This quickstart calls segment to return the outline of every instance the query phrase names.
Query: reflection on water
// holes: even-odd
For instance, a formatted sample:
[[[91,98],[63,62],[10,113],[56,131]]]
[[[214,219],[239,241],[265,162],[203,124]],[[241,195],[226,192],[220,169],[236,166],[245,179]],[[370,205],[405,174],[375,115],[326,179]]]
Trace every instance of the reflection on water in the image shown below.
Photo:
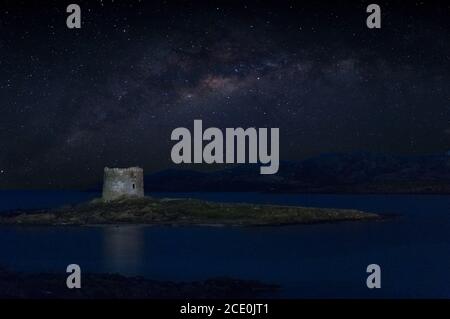
[[[128,226],[122,226],[118,227],[104,227],[102,231],[103,239],[104,262],[108,265],[112,272],[123,273],[137,273],[142,264],[144,244],[143,238],[144,234],[143,232],[144,228],[142,227],[132,225]]]

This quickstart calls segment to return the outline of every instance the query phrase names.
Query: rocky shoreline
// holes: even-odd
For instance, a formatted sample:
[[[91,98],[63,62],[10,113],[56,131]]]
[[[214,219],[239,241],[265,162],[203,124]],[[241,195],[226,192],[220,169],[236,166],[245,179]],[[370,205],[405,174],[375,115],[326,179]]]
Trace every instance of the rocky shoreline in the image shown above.
[[[117,224],[170,225],[249,226],[265,226],[307,224],[347,221],[374,220],[383,219],[380,215],[356,210],[265,205],[247,204],[216,203],[192,199],[157,199],[149,197],[141,198],[123,198],[112,201],[105,202],[99,199],[73,206],[69,206],[60,208],[29,211],[14,211],[0,215],[0,225],[106,225]]]
[[[224,277],[220,278],[214,278],[203,281],[183,282],[161,281],[151,280],[141,277],[127,277],[116,274],[83,274],[81,285],[81,289],[68,289],[66,285],[66,275],[46,273],[40,274],[24,274],[0,269],[0,299],[180,299],[191,298],[195,299],[250,298],[256,298],[273,297],[280,288],[275,285],[262,283],[258,281],[242,280]]]

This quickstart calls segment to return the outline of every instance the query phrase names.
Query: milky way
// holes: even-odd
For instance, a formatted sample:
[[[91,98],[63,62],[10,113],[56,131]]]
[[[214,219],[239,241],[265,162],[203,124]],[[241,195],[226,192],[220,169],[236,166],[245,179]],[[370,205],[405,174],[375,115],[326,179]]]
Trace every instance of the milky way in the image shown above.
[[[148,172],[170,167],[170,132],[178,126],[191,127],[194,119],[202,119],[206,126],[227,127],[280,127],[280,160],[296,160],[327,152],[365,151],[394,154],[416,154],[441,153],[450,149],[450,6],[444,2],[397,4],[378,2],[382,9],[382,30],[369,30],[365,24],[367,2],[299,5],[293,2],[267,4],[227,2],[216,4],[159,3],[90,1],[79,2],[82,12],[82,29],[69,31],[65,23],[66,16],[64,3],[52,2],[29,5],[10,2],[1,7],[0,73],[0,188],[47,188],[88,187],[99,181],[104,166],[141,166]]]

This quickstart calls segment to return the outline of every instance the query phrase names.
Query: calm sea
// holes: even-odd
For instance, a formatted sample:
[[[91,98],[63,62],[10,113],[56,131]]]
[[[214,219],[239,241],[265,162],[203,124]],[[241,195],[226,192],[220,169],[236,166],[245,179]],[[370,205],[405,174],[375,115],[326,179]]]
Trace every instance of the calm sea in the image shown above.
[[[244,279],[254,279],[281,285],[280,297],[303,298],[385,297],[404,298],[414,297],[427,298],[450,298],[450,196],[374,195],[299,195],[244,193],[159,193],[150,195],[161,197],[192,197],[216,201],[245,202],[360,209],[372,212],[401,215],[400,217],[379,222],[351,222],[331,224],[278,227],[241,228],[223,227],[172,227],[150,226],[73,227],[0,227],[0,266],[19,271],[30,272],[64,272],[67,264],[78,263],[84,272],[117,273],[128,275],[140,275],[153,279],[187,281],[222,276],[229,276]],[[97,193],[62,191],[0,191],[0,211],[50,207],[77,203],[97,197]],[[380,264],[382,271],[381,277],[382,289],[370,290],[366,287],[366,266],[373,263]]]

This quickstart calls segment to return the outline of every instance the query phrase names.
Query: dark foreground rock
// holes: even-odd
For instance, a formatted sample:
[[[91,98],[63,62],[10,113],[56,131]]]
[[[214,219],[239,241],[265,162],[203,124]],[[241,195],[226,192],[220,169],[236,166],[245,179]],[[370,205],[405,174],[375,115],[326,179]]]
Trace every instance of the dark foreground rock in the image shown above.
[[[356,210],[340,209],[296,207],[290,206],[273,206],[269,205],[216,203],[191,199],[158,199],[146,197],[142,198],[124,198],[108,202],[104,202],[99,199],[75,206],[46,210],[13,212],[0,215],[0,224],[15,225],[86,225],[119,224],[184,225],[228,225],[251,226],[284,225],[360,220],[372,220],[381,219],[379,215]]]
[[[81,289],[67,289],[66,284],[66,276],[55,274],[24,274],[0,270],[0,298],[25,299],[108,299],[112,298],[129,299],[182,299],[191,298],[196,299],[243,298],[257,298],[272,297],[278,292],[278,286],[263,283],[256,281],[249,281],[226,278],[216,278],[204,281],[184,282],[157,281],[145,279],[141,277],[125,277],[120,275],[104,274],[83,274]]]

